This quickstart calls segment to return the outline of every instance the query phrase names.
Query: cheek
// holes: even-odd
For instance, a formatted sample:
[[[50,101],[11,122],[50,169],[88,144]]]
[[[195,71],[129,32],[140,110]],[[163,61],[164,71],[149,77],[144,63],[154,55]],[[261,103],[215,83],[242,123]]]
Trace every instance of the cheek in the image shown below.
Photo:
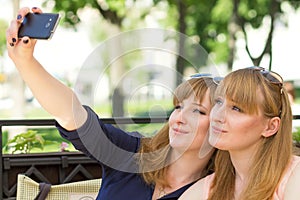
[[[209,117],[204,117],[206,118],[200,118],[197,122],[193,123],[195,124],[194,130],[195,129],[198,134],[198,135],[202,135],[205,134],[205,136],[208,131],[209,126],[210,122]]]
[[[247,120],[249,119],[244,120],[240,118],[240,122],[239,120],[231,120],[231,124],[232,128],[237,127],[235,128],[242,131],[240,132],[251,131],[252,131],[261,127],[261,122],[258,120]]]
[[[212,121],[216,115],[217,113],[218,115],[218,109],[216,105],[214,106],[213,106],[210,112],[209,116],[209,120]]]
[[[202,148],[203,145],[207,147],[208,147],[208,137],[209,121],[209,117],[205,118],[207,119],[200,119],[202,120],[198,122],[198,127],[195,127],[195,129],[194,142],[193,142],[196,148],[198,149]]]
[[[175,120],[174,114],[174,110],[170,115],[169,120],[168,119],[169,126],[173,124],[174,124]]]
[[[235,130],[233,136],[236,136],[231,140],[238,140],[235,142],[240,141],[237,143],[246,144],[251,144],[255,142],[259,139],[261,138],[261,134],[263,129],[262,121],[259,119],[255,119],[257,120],[249,120],[237,122],[231,124],[233,130]]]

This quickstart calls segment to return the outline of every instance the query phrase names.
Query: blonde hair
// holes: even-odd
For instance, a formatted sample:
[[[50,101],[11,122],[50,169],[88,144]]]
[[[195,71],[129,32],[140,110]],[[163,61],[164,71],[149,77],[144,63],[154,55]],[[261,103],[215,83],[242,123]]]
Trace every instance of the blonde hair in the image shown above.
[[[168,168],[168,156],[170,152],[169,139],[169,126],[167,122],[162,129],[158,131],[156,135],[152,138],[143,138],[141,144],[139,161],[140,163],[140,168],[142,172],[142,176],[146,183],[154,185],[158,183],[164,186],[169,186],[166,177],[166,172]],[[197,99],[201,102],[203,99],[207,90],[211,91],[210,92],[210,99],[212,103],[214,96],[214,94],[217,85],[213,82],[212,78],[203,77],[201,78],[193,78],[189,80],[184,82],[177,87],[174,92],[173,99],[173,105],[176,106],[176,105],[189,97],[194,94]],[[146,170],[148,169],[155,169],[153,170]],[[149,152],[151,153],[149,156]]]
[[[225,96],[228,101],[233,101],[245,111],[249,114],[254,114],[258,112],[258,108],[262,110],[265,117],[270,118],[279,116],[281,120],[280,126],[278,132],[272,136],[268,137],[262,137],[258,148],[254,156],[254,160],[250,168],[248,184],[242,192],[240,199],[247,200],[271,200],[287,165],[291,158],[292,154],[292,116],[291,109],[287,93],[283,87],[268,80],[258,71],[253,69],[245,68],[233,72],[227,75],[217,90],[216,94]],[[230,200],[234,198],[235,184],[235,170],[228,152],[219,150],[215,159],[215,177],[212,184],[210,192],[209,200]],[[258,94],[259,89],[262,96],[263,94],[263,101],[259,101]]]

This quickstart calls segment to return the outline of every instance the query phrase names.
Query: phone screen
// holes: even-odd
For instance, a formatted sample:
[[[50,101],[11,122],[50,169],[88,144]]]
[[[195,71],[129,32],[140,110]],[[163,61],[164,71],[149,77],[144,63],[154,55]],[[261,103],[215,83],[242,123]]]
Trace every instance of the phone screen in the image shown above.
[[[25,17],[19,29],[18,36],[20,38],[26,36],[37,39],[48,39],[52,38],[53,34],[55,31],[58,24],[59,20],[60,19],[59,14],[51,13],[44,13],[38,14],[32,13],[28,13]]]

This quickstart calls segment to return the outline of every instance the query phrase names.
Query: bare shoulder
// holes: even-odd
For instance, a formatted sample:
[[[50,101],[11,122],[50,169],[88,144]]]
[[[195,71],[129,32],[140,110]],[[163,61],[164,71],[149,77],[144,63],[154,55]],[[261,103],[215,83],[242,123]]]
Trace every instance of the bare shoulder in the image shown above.
[[[285,191],[284,199],[287,200],[298,200],[299,198],[299,194],[300,176],[300,157],[296,157],[296,155],[294,159],[297,161],[295,162],[297,162],[295,167],[294,167],[292,172],[289,178],[286,186]]]
[[[211,175],[206,177],[202,179],[201,179],[194,184],[182,194],[182,196],[178,199],[181,200],[206,200],[208,195],[209,191],[210,184],[213,179],[213,176]]]

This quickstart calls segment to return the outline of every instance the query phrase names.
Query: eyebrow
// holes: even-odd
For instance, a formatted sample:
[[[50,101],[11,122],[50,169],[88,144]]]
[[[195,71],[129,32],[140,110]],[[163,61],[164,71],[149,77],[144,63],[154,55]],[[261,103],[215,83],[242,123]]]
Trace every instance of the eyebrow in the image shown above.
[[[209,109],[207,108],[202,104],[200,103],[197,103],[193,102],[192,104],[197,106],[202,107],[206,109]]]

